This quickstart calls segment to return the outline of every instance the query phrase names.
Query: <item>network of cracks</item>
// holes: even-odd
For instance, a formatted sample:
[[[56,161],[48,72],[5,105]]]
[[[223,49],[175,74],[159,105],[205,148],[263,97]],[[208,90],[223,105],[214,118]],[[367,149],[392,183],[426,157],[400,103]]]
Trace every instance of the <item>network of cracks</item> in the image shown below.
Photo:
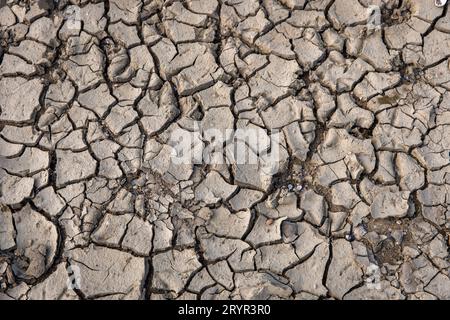
[[[450,299],[450,258],[450,13],[447,6],[436,7],[433,0],[126,0],[90,1],[86,0],[36,1],[2,0],[0,10],[0,299]],[[207,160],[174,162],[173,136],[180,134],[211,153]],[[241,143],[241,151],[255,162],[238,161],[231,149],[243,130],[259,137],[255,143]],[[223,133],[220,143],[211,131]]]

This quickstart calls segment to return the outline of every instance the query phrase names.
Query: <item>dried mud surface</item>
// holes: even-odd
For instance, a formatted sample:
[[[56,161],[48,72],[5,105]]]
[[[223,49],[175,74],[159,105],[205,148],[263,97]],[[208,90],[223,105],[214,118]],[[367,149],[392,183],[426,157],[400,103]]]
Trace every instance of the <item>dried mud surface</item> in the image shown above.
[[[438,9],[432,0],[184,0],[34,1],[1,0],[0,11],[0,299],[450,299],[449,248],[450,216],[450,5]],[[230,131],[219,157],[243,127],[258,132],[259,143],[246,145],[244,151],[261,156],[271,148],[271,134],[279,131],[280,149],[270,175],[263,170],[264,163],[248,165],[229,161],[173,164],[170,139],[174,132],[194,135],[201,146],[215,145],[205,128]],[[370,9],[380,7],[381,25],[371,25]]]

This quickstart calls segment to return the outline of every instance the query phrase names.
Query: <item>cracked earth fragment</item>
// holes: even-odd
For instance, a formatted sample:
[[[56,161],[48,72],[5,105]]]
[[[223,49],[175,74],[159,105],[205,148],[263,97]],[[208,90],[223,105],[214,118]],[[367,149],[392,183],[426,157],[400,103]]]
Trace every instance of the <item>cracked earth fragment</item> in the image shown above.
[[[0,7],[0,300],[7,299],[384,299],[450,299],[450,14],[448,1],[418,0],[371,1],[367,0],[189,0],[29,1],[3,0]]]

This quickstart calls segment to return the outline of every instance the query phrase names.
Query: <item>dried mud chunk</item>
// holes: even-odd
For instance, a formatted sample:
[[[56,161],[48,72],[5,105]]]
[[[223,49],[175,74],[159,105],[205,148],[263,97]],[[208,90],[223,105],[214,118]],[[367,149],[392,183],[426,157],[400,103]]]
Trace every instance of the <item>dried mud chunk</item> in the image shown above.
[[[314,31],[307,29],[304,33],[302,38],[293,40],[295,54],[300,65],[304,70],[309,70],[315,66],[325,55],[325,50],[321,39],[319,35]]]
[[[278,274],[282,274],[283,271],[298,261],[298,258],[292,245],[288,244],[277,244],[275,245],[264,246],[257,249],[257,253],[255,257],[255,262],[258,269],[269,270]]]
[[[269,64],[263,69],[259,71],[250,79],[248,83],[251,89],[252,96],[256,97],[263,96],[270,102],[274,102],[291,91],[290,87],[295,85],[294,83],[297,77],[296,75],[299,70],[298,64],[294,61],[288,61],[273,55],[269,55]]]
[[[279,218],[275,220],[273,219],[269,219],[263,216],[259,216],[256,221],[251,232],[250,232],[246,238],[246,240],[254,246],[259,246],[263,244],[279,241],[282,239],[281,232],[281,223],[287,218]]]
[[[58,238],[58,233],[55,225],[39,213],[35,211],[28,205],[19,211],[13,214],[15,227],[17,232],[16,239],[16,258],[13,265],[13,271],[19,278],[30,279],[37,278],[44,274],[52,265],[56,254]]]
[[[447,59],[435,66],[430,68],[425,71],[425,77],[430,84],[434,86],[441,86],[446,89],[450,91],[450,60],[448,59]]]
[[[208,266],[208,269],[211,275],[216,281],[218,283],[224,287],[228,290],[233,290],[234,286],[233,277],[233,273],[228,264],[226,261],[221,261],[219,262]]]
[[[311,103],[304,101],[298,100],[293,97],[289,97],[282,100],[272,107],[269,107],[261,113],[262,117],[268,128],[273,129],[279,129],[292,123],[296,121],[314,121],[315,119]]]
[[[39,79],[28,80],[18,77],[11,78],[4,78],[0,80],[0,109],[1,107],[0,121],[4,121],[16,123],[23,123],[32,120],[40,105],[39,100],[43,85]]]
[[[400,289],[393,287],[387,280],[383,280],[376,284],[372,286],[364,285],[351,291],[343,297],[344,300],[402,300],[406,298],[402,293]]]
[[[215,286],[210,287],[203,292],[201,296],[201,300],[227,300],[231,299],[230,296],[231,293],[222,286],[218,284],[214,285]]]
[[[232,30],[233,32],[237,32],[241,34],[243,40],[247,43],[254,43],[255,40],[258,34],[267,30],[270,25],[270,21],[266,19],[265,14],[263,10],[258,10],[256,14],[248,17],[244,20],[238,24],[236,31]]]
[[[321,81],[321,84],[325,86],[334,92],[339,92],[350,91],[359,80],[368,72],[375,70],[371,65],[360,58],[355,60],[347,59],[338,51],[331,51],[327,59],[317,68],[315,72]]]
[[[369,18],[369,14],[366,9],[362,6],[358,0],[336,0],[330,8],[329,15],[334,27],[337,29],[342,29],[346,26],[348,26],[364,22]]]
[[[423,50],[427,65],[431,65],[447,57],[450,50],[450,35],[446,33],[441,32],[437,30],[433,30],[432,32],[425,37],[424,42]]]
[[[49,187],[43,189],[39,191],[33,200],[33,202],[37,207],[51,215],[51,216],[55,216],[60,213],[65,206],[65,202],[55,191],[50,185]]]
[[[154,232],[153,245],[154,250],[163,250],[171,248],[172,244],[172,240],[174,231],[174,226],[168,218],[163,220],[158,220],[153,223],[154,227],[153,232]]]
[[[377,152],[377,156],[379,163],[378,168],[374,176],[375,180],[376,180],[382,183],[394,183],[396,178],[396,173],[394,163],[394,159],[395,153],[387,151],[381,151]]]
[[[41,150],[37,148],[26,148],[24,152],[18,157],[9,159],[0,157],[0,164],[2,168],[13,174],[22,175],[32,175],[38,173],[38,172],[48,168],[49,162],[49,153]]]
[[[400,188],[403,190],[414,191],[421,188],[425,183],[425,178],[424,169],[412,158],[402,153],[398,153],[396,157],[396,165],[400,179]]]
[[[194,96],[198,98],[200,103],[203,107],[206,110],[210,108],[222,107],[224,106],[231,107],[232,103],[231,98],[232,87],[220,81],[218,81],[215,85],[211,87],[199,92]]]
[[[194,12],[198,13],[211,15],[214,14],[217,9],[218,5],[218,4],[217,0],[188,0],[187,3],[190,9]]]
[[[30,197],[33,189],[34,183],[34,178],[22,178],[14,176],[7,174],[4,170],[0,170],[0,203],[7,205],[17,205],[25,199]]]
[[[152,285],[153,288],[161,290],[168,290],[176,293],[177,294],[181,292],[187,283],[193,273],[201,268],[201,264],[197,259],[195,251],[192,249],[187,249],[182,251],[175,250],[155,255],[152,260],[153,268],[155,273],[153,278]]]
[[[34,39],[49,45],[55,44],[59,42],[57,39],[57,32],[62,21],[61,17],[55,16],[53,20],[46,17],[43,17],[33,22],[30,27],[27,37]]]
[[[355,207],[361,200],[357,193],[355,189],[349,182],[345,182],[335,184],[331,188],[331,193],[332,201],[333,205],[342,206],[347,209],[351,209]]]
[[[375,166],[375,156],[374,149],[369,139],[363,140],[358,139],[350,135],[346,130],[340,129],[330,129],[327,133],[323,142],[319,147],[318,154],[325,163],[330,163],[338,161],[345,158],[350,153],[355,154],[359,162],[364,168],[365,172],[371,173]]]
[[[81,180],[89,178],[95,174],[96,166],[96,161],[92,157],[88,151],[79,152],[75,152],[62,150],[57,150],[56,154],[57,160],[56,167],[56,171],[57,177],[56,182],[57,186],[62,186],[66,184],[71,183],[77,182]]]
[[[11,249],[15,246],[16,242],[15,243],[16,232],[13,224],[13,220],[11,211],[7,207],[2,205],[0,208],[0,250],[7,250]]]
[[[389,73],[385,74],[381,73],[370,72],[364,79],[363,81],[356,86],[353,92],[357,98],[363,101],[367,101],[376,95],[381,94],[387,89],[391,88],[399,83],[401,78],[399,73]]]
[[[149,222],[136,217],[134,217],[131,221],[127,226],[127,230],[122,242],[122,247],[130,250],[136,254],[143,255],[149,255],[152,249],[152,245],[153,231],[151,224]]]
[[[203,132],[204,139],[212,142],[215,138],[219,140],[218,144],[226,141],[230,138],[231,134],[230,132],[233,128],[234,122],[234,118],[232,113],[228,107],[219,107],[217,108],[213,108],[206,111],[202,120],[201,129]]]
[[[116,105],[111,110],[109,114],[104,121],[106,125],[112,133],[113,135],[117,135],[121,133],[125,127],[126,127],[136,120],[139,116],[132,106],[125,106],[123,107]]]
[[[378,124],[375,128],[373,132],[373,142],[374,146],[378,149],[386,149],[392,151],[401,151],[406,152],[411,147],[415,147],[420,145],[421,143],[422,136],[418,128],[414,128],[411,130],[408,128],[398,128],[394,127],[389,124]]]
[[[47,131],[46,126],[50,125],[58,120],[58,116],[59,117],[68,109],[70,101],[71,101],[75,94],[75,89],[71,82],[67,80],[58,82],[49,86],[45,98],[45,112],[39,117],[38,122],[38,126],[42,131]]]
[[[101,38],[107,33],[104,31],[107,21],[106,17],[104,15],[104,3],[100,2],[95,4],[89,3],[79,9],[80,10],[79,17],[83,24],[83,30],[89,33],[100,37]],[[73,10],[78,10],[74,8],[73,8]]]
[[[207,15],[198,14],[193,11],[188,10],[184,7],[182,3],[176,2],[165,8],[164,15],[166,19],[170,20],[175,19],[179,22],[186,24],[188,24],[199,27],[204,26],[207,20]]]
[[[351,98],[350,94],[342,94],[337,97],[337,103],[338,109],[334,113],[331,118],[329,124],[333,127],[352,127],[357,126],[363,128],[370,128],[374,120],[374,115],[369,111],[362,108],[358,107],[354,100]],[[354,92],[356,95],[358,93]]]
[[[296,220],[301,218],[304,216],[304,212],[298,207],[298,198],[296,194],[292,193],[282,194],[282,191],[276,191],[269,195],[265,202],[262,202],[257,205],[256,210],[261,214],[268,218],[273,219],[283,218],[283,217]]]
[[[348,291],[361,282],[363,273],[361,269],[354,260],[354,256],[351,244],[347,241],[343,239],[340,239],[333,242],[332,246],[333,248],[333,256],[328,271],[326,285],[331,295],[336,298],[341,299]]]
[[[97,87],[84,93],[82,93],[78,96],[78,100],[80,104],[84,107],[89,109],[96,113],[99,117],[103,117],[105,115],[109,108],[115,101],[114,97],[110,95],[110,93],[107,84],[102,84]]]
[[[328,206],[325,201],[324,197],[317,194],[312,190],[308,190],[302,194],[300,201],[300,207],[305,213],[305,220],[316,226],[322,225],[324,219],[327,215],[327,210]]]
[[[420,33],[413,28],[407,24],[398,24],[385,28],[385,32],[386,44],[392,49],[396,49],[400,50],[404,48],[407,44],[420,45],[422,44],[422,37]]]
[[[141,298],[141,292],[146,273],[145,262],[143,258],[137,258],[127,253],[114,249],[91,245],[86,248],[76,248],[66,253],[70,266],[77,266],[80,270],[81,281],[79,290],[88,297],[93,298],[105,298],[133,300]]]
[[[329,290],[322,284],[323,277],[329,257],[329,247],[328,243],[322,243],[315,248],[314,252],[307,260],[300,264],[299,264],[286,272],[286,276],[290,281],[296,293],[307,292],[317,296],[325,296]]]
[[[251,207],[260,200],[262,199],[263,195],[263,193],[259,191],[248,189],[241,189],[234,197],[229,200],[229,202],[233,209],[237,211],[239,210],[248,209]]]
[[[136,27],[132,26],[128,26],[126,25],[122,22],[117,22],[117,23],[109,25],[108,30],[111,35],[116,41],[122,43],[125,47],[129,47],[140,44],[140,39],[139,39]]]
[[[330,94],[329,90],[317,83],[315,83],[310,85],[310,88],[315,104],[318,107],[317,114],[318,121],[322,123],[326,122],[326,120],[335,109],[336,107],[336,103],[334,97]]]
[[[409,197],[410,193],[405,191],[406,192],[399,192],[395,193],[389,192],[381,192],[376,195],[371,206],[371,214],[374,219],[379,219],[391,217],[395,217],[400,218],[405,217],[408,213],[410,208]]]
[[[127,190],[127,189],[123,188],[118,192],[116,193],[114,198],[113,199],[109,204],[107,208],[109,210],[113,213],[121,214],[122,213],[129,213],[134,212],[134,202],[133,200],[136,196]]]
[[[203,255],[206,261],[216,261],[226,259],[228,259],[234,270],[239,269],[244,270],[249,267],[253,268],[253,261],[246,261],[245,258],[244,252],[249,252],[250,246],[245,242],[241,240],[235,239],[229,239],[215,236],[207,233],[203,233],[200,237],[200,247],[203,253]]]
[[[151,47],[151,51],[156,57],[160,65],[160,72],[163,79],[166,80],[177,74],[182,70],[194,64],[198,56],[205,54],[210,50],[208,46],[204,44],[194,43],[179,44],[177,47],[169,38],[162,38],[161,40]]]
[[[174,83],[180,95],[183,96],[191,95],[199,91],[207,88],[213,85],[216,80],[222,75],[223,71],[216,63],[213,55],[209,52],[205,53],[205,54],[198,56],[193,65],[182,70],[179,74],[174,77]]]
[[[235,179],[235,183],[242,187],[248,187],[266,191],[270,188],[272,181],[274,175],[286,169],[288,158],[288,154],[284,146],[283,136],[278,133],[271,135],[271,150],[269,151],[260,153],[259,157],[248,145],[238,144],[239,149],[235,152],[232,148],[234,145],[227,145],[227,155],[228,159],[231,163]]]
[[[14,25],[16,22],[16,18],[13,12],[9,7],[5,5],[0,8],[0,28],[8,27]]]
[[[75,82],[79,90],[85,90],[103,81],[103,71],[105,64],[105,57],[103,51],[96,45],[92,45],[87,53],[71,56],[69,60],[62,62],[62,67],[70,79]]]
[[[392,68],[392,60],[393,58],[387,49],[384,43],[380,32],[377,32],[364,39],[364,43],[361,52],[360,57],[371,64],[376,70],[384,72],[390,71]]]
[[[204,179],[195,189],[195,196],[197,200],[203,201],[208,204],[216,203],[222,199],[225,200],[229,198],[235,191],[238,187],[229,184],[221,177],[219,173],[214,171],[207,174],[205,181]]]
[[[16,126],[5,125],[2,130],[0,134],[3,138],[13,143],[17,143],[27,145],[35,145],[39,140],[42,134],[37,130],[36,130],[31,126],[16,127]]]
[[[218,236],[222,236],[230,238],[240,238],[244,235],[248,228],[250,223],[251,215],[250,211],[242,211],[235,213],[230,213],[229,210],[222,206],[217,209],[212,210],[212,216],[207,225],[206,224],[206,229],[211,233],[215,234]]]
[[[168,82],[166,82],[156,96],[148,94],[139,102],[138,107],[143,116],[140,121],[147,135],[153,135],[165,127],[168,123],[172,121],[178,116],[180,112],[177,106],[173,90]]]
[[[421,203],[426,206],[434,206],[448,204],[450,203],[448,196],[450,192],[450,185],[435,185],[431,184],[422,190],[418,190],[418,198]]]
[[[402,264],[401,269],[399,280],[406,293],[411,293],[423,291],[424,288],[438,274],[439,270],[434,267],[428,259],[422,255],[413,259]]]
[[[442,269],[444,274],[449,275],[450,269],[450,265],[449,254],[447,250],[447,247],[445,239],[441,234],[438,234],[433,240],[423,246],[424,250],[423,251],[427,253],[428,257],[432,260],[435,265]]]
[[[238,58],[231,58],[236,61],[234,62],[237,69],[232,69],[232,66],[228,65],[227,71],[234,74],[238,72],[246,78],[252,77],[256,73],[268,64],[268,56],[263,55],[254,53],[246,56],[242,59]],[[229,49],[226,53],[231,54]]]
[[[425,137],[424,141],[423,146],[417,148],[413,150],[413,154],[420,162],[424,167],[428,169],[435,170],[441,168],[449,163],[450,141],[444,138],[450,136],[450,125],[443,125],[430,130],[429,134]]]
[[[312,28],[316,30],[322,30],[329,25],[329,23],[324,13],[325,12],[313,10],[294,10],[291,15],[291,17],[286,21],[293,26],[299,28]]]
[[[286,284],[284,278],[274,276],[264,272],[247,272],[236,274],[235,278],[236,288],[232,294],[233,299],[252,300],[288,299],[292,293],[292,289]]]
[[[51,273],[48,278],[32,287],[27,296],[29,300],[77,300],[79,299],[75,292],[70,288],[67,287],[70,282],[69,273],[66,267],[65,263],[60,263],[56,268],[56,270]],[[83,281],[81,280],[75,280],[75,285],[77,284],[76,281]]]
[[[143,3],[139,0],[111,0],[110,9],[108,12],[109,17],[111,22],[115,22],[121,20],[128,24],[134,24],[138,22],[139,13]]]
[[[64,121],[59,121],[52,126],[53,130],[57,134],[57,138],[54,143],[58,145],[58,149],[63,149],[75,151],[82,151],[87,147],[84,141],[84,134],[81,129],[70,131],[69,125],[69,121],[64,115]]]
[[[306,161],[309,151],[309,147],[315,136],[314,129],[316,125],[311,122],[300,124],[296,123],[292,123],[284,128],[283,129],[286,139],[287,145],[291,148],[292,152],[292,157],[296,158],[302,161]],[[309,129],[307,125],[311,125]],[[306,131],[303,134],[302,130]]]
[[[24,148],[24,146],[22,145],[10,143],[6,141],[2,138],[0,136],[0,157],[10,157],[8,158],[18,157],[22,152]]]
[[[193,292],[198,293],[202,292],[204,288],[209,287],[214,285],[215,281],[209,274],[209,273],[206,268],[203,268],[203,269],[195,274],[190,282],[189,281],[188,289]]]
[[[279,32],[275,29],[274,29],[260,37],[255,41],[255,45],[260,49],[263,54],[273,54],[282,58],[287,59],[295,59],[295,53],[291,49],[291,45],[289,41],[283,34]]]
[[[22,74],[26,76],[29,76],[36,72],[36,68],[31,64],[30,64],[21,58],[13,55],[5,54],[3,57],[2,63],[0,66],[0,75],[7,75]]]
[[[92,239],[97,243],[103,245],[113,245],[118,246],[123,237],[123,236],[128,224],[132,219],[131,215],[126,214],[124,215],[118,215],[106,214],[100,223],[97,229],[92,233]]]
[[[431,293],[435,296],[439,298],[439,299],[446,300],[450,299],[450,281],[449,277],[441,273],[440,273],[425,287],[425,291]]]
[[[146,145],[145,150],[144,162],[143,166],[151,168],[155,172],[161,175],[163,180],[169,183],[174,184],[179,181],[188,180],[193,171],[193,160],[188,157],[184,158],[184,155],[179,158],[174,158],[176,154],[176,150],[168,145],[161,145],[153,140],[149,140]]]
[[[324,243],[327,243],[327,239],[319,234],[317,230],[307,222],[298,222],[296,225],[296,230],[295,234],[297,238],[294,243],[296,255],[302,260],[306,258],[311,255],[318,246]]]

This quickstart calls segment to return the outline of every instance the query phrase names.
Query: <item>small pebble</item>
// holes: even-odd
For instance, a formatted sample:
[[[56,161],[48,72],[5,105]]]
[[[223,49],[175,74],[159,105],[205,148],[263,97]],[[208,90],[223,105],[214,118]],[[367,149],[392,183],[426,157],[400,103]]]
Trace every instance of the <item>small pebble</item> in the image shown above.
[[[353,234],[348,233],[348,234],[345,235],[345,238],[346,240],[351,242],[352,241],[355,239],[353,235]]]

